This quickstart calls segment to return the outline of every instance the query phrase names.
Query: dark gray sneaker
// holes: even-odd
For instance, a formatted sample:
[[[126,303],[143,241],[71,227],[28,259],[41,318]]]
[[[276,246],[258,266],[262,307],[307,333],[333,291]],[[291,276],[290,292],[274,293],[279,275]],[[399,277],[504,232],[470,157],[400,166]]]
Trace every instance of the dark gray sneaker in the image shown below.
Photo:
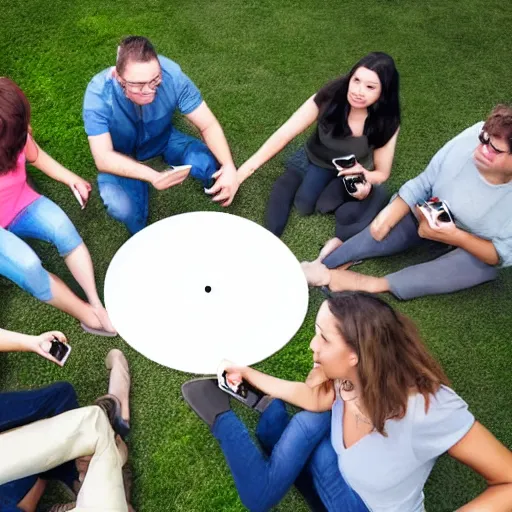
[[[191,380],[183,384],[181,388],[182,394],[185,400],[192,410],[193,410],[211,429],[218,415],[231,410],[229,396],[217,387],[217,378],[202,378]]]

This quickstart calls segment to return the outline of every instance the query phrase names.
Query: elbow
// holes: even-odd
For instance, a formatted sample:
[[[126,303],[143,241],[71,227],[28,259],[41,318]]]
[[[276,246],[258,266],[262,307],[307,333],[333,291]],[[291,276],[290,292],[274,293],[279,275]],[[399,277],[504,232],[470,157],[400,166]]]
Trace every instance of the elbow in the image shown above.
[[[93,157],[97,170],[101,172],[108,172],[109,170],[108,162],[108,158],[105,156],[93,156]]]

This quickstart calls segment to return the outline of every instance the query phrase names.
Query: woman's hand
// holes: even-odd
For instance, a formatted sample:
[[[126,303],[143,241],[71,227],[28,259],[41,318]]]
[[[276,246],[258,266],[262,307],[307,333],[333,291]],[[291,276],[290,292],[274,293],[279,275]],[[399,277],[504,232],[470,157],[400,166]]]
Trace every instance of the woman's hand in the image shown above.
[[[85,180],[76,175],[73,175],[68,185],[75,196],[81,205],[82,209],[84,209],[88,201],[90,193],[92,189],[91,185]]]
[[[357,199],[361,201],[367,198],[371,191],[372,186],[369,182],[365,182],[363,183],[357,183],[355,184],[357,191],[358,192],[353,193],[352,196]]]
[[[305,383],[308,387],[313,388],[317,387],[330,380],[325,374],[321,367],[314,367],[310,372],[307,377]]]
[[[25,350],[33,352],[50,361],[60,366],[64,365],[49,353],[52,345],[53,337],[64,343],[67,343],[67,339],[63,333],[58,331],[51,331],[43,333],[38,336],[30,336],[25,345]]]

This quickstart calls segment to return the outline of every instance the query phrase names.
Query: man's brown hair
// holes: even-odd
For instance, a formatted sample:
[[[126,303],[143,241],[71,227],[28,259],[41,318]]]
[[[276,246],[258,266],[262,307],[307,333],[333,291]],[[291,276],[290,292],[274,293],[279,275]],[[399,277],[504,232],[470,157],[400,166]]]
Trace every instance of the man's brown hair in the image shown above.
[[[372,294],[361,292],[343,292],[332,296],[328,300],[329,309],[336,319],[338,330],[347,344],[359,356],[357,369],[362,388],[361,392],[362,402],[376,431],[386,436],[385,421],[392,418],[401,419],[406,413],[410,393],[421,393],[425,400],[425,410],[428,411],[431,395],[437,392],[442,384],[448,385],[448,380],[442,368],[425,347],[413,322],[397,312],[383,300]]]
[[[8,78],[4,77],[0,77],[0,174],[8,172],[14,169],[19,155],[25,146],[29,132],[30,114],[30,105],[25,95],[18,85]]]
[[[119,74],[122,75],[126,68],[126,66],[129,61],[140,62],[148,62],[154,59],[157,59],[157,54],[151,42],[146,38],[142,36],[128,36],[119,44],[116,65],[116,69]]]
[[[512,106],[501,104],[495,107],[485,122],[483,129],[485,131],[490,135],[503,139],[507,142],[509,152],[512,152]]]

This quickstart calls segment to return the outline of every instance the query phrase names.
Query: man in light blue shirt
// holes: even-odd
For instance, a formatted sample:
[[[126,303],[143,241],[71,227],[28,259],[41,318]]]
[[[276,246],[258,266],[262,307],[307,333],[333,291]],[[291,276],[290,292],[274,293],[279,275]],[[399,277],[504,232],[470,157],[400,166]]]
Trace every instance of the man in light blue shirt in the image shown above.
[[[99,172],[98,181],[100,194],[109,214],[114,218],[124,223],[132,235],[142,229],[147,224],[149,183],[157,190],[164,190],[182,182],[185,175],[171,171],[159,172],[140,162],[161,155],[169,165],[191,165],[191,175],[202,182],[207,190],[215,183],[215,200],[226,206],[230,204],[237,189],[235,168],[229,147],[220,124],[212,113],[195,85],[172,60],[157,55],[148,39],[138,36],[129,36],[119,46],[116,66],[105,70],[95,76],[88,85],[84,98],[83,119],[92,154]],[[178,131],[171,123],[176,108],[201,132],[204,142]]]
[[[402,300],[432,294],[448,293],[478,285],[496,278],[498,268],[512,266],[512,107],[502,105],[495,108],[485,123],[477,123],[448,142],[433,158],[424,172],[401,187],[396,198],[380,213],[369,227],[345,242],[320,261],[303,264],[309,284],[330,287],[332,291],[351,290],[378,292],[389,291]],[[337,268],[358,260],[394,254],[416,246],[434,247],[443,252],[442,256],[380,278],[360,274]],[[455,222],[439,222],[432,226],[417,206],[435,196],[448,204]]]

